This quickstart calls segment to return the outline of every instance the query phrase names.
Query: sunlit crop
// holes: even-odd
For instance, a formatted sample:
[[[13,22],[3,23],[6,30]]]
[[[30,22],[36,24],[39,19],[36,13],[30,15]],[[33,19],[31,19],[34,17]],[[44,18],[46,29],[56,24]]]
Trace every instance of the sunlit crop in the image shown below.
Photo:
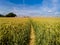
[[[60,18],[32,18],[32,24],[34,28],[35,33],[36,45],[60,45]]]
[[[28,45],[29,44],[30,34],[30,23],[28,19],[29,18],[0,18],[0,45]]]
[[[60,45],[60,18],[43,18],[45,17],[41,18],[42,17],[39,18],[35,17],[37,18],[33,17],[35,18],[7,18],[3,17],[5,18],[0,18],[0,45],[56,45]],[[31,30],[32,30],[32,31],[31,32]],[[31,33],[31,34],[30,35],[30,33]],[[33,40],[33,38],[34,38],[34,39]],[[32,44],[30,44],[30,43],[31,43]]]

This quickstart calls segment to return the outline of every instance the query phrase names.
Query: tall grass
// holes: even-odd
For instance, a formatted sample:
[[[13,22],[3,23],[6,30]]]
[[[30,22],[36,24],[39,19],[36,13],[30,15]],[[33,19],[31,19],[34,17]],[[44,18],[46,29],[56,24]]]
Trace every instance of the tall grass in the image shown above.
[[[40,19],[42,18],[37,19],[39,18],[34,19],[36,18],[32,19],[32,21],[33,19],[32,24],[34,28],[35,34],[36,45],[60,45],[60,21],[59,21],[57,17],[57,19],[53,18],[54,19],[50,18],[52,19],[47,18],[43,19],[44,18]]]
[[[0,18],[0,45],[29,45],[30,35],[30,30],[31,28],[29,20],[26,18]]]

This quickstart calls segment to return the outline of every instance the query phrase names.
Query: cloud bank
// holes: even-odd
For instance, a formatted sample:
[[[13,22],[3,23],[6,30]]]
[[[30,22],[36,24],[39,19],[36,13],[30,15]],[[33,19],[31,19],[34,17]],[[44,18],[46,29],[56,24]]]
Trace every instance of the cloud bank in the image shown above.
[[[6,1],[3,0],[1,1],[0,2],[0,13],[2,14],[6,14],[10,12],[13,12],[19,16],[60,16],[60,7],[59,3],[60,5],[60,0],[43,0],[41,4],[29,5],[23,4],[25,5],[21,4],[15,4],[9,1],[4,0]]]

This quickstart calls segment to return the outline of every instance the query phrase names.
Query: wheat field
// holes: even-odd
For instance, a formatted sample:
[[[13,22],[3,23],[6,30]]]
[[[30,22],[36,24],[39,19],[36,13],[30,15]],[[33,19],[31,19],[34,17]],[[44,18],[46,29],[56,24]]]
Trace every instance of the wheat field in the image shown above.
[[[60,45],[60,18],[32,18],[32,24],[34,28],[35,34],[35,39],[36,41],[35,40],[36,43],[34,44],[39,45]]]
[[[31,18],[7,18],[3,17],[5,18],[0,18],[0,45],[60,45],[60,18],[54,18],[56,17],[52,18],[38,17],[39,18],[35,17]]]
[[[30,20],[29,22],[28,18],[0,18],[0,45],[28,45],[29,44],[30,34]]]

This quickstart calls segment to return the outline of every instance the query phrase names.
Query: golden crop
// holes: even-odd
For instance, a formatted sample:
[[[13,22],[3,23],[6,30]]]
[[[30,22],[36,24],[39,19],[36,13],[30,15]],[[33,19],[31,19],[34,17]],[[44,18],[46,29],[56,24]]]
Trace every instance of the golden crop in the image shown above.
[[[29,44],[30,34],[30,20],[29,22],[28,18],[0,18],[0,45],[28,45]]]
[[[39,18],[39,17],[38,18],[37,17],[34,17],[34,18],[0,18],[0,45],[29,45],[29,42],[30,42],[30,35],[32,35],[32,34],[36,34],[34,35],[35,39],[32,39],[32,40],[35,40],[35,43],[36,45],[60,45],[60,18],[56,18],[54,17],[54,18],[52,18],[50,17],[50,18],[45,18],[45,17],[42,18],[42,17]],[[34,31],[34,33],[30,34],[32,29]],[[32,28],[33,27],[33,29]],[[33,36],[32,37],[33,37]],[[32,41],[31,42],[32,42]],[[34,41],[33,42],[34,42]]]
[[[31,21],[32,19],[32,24],[34,28],[35,32],[36,41],[36,45],[60,45],[60,18],[32,18]]]

